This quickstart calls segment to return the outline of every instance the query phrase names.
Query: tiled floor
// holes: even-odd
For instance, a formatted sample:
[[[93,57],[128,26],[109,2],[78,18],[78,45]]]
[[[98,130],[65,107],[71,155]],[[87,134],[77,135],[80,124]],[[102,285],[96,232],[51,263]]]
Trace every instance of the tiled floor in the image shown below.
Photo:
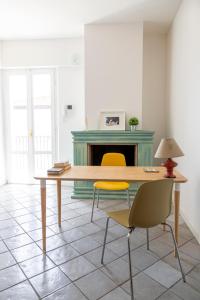
[[[70,198],[71,189],[63,186],[62,227],[57,226],[57,207],[55,186],[47,186],[47,237],[47,256],[42,255],[41,242],[40,195],[39,186],[6,185],[0,188],[0,299],[29,300],[37,299],[60,300],[92,300],[96,299],[109,300],[130,300],[130,290],[126,234],[126,230],[118,225],[111,221],[108,236],[108,242],[105,253],[105,261],[106,265],[102,266],[100,262],[105,224],[105,214],[103,210],[109,210],[126,207],[126,202],[120,201],[101,201],[99,210],[95,209],[94,224],[90,223],[91,201],[74,200]],[[187,300],[200,299],[200,247],[186,226],[183,222],[180,226],[180,251],[183,267],[186,274],[187,283],[182,283],[177,261],[173,255],[173,246],[168,232],[163,232],[160,226],[150,229],[150,251],[146,251],[146,241],[145,230],[138,229],[132,236],[131,244],[132,254],[134,291],[136,300],[166,299],[177,300],[183,299]]]

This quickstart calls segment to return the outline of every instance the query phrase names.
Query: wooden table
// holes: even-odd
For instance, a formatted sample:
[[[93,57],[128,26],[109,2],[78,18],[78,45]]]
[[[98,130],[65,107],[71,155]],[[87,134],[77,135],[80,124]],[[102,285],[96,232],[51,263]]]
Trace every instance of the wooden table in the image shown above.
[[[124,181],[128,182],[141,183],[155,180],[164,179],[165,169],[164,167],[154,167],[160,172],[156,173],[150,173],[144,172],[144,167],[119,167],[97,166],[74,166],[68,170],[61,175],[50,175],[44,174],[34,177],[35,179],[40,180],[41,198],[42,227],[43,251],[45,254],[46,250],[46,180],[53,180],[57,181],[57,191],[58,213],[58,223],[61,227],[61,181],[96,181],[100,180],[107,181]],[[188,180],[176,170],[174,172],[176,176],[174,179],[175,186],[174,197],[174,205],[175,209],[174,216],[175,237],[178,244],[179,232],[179,216],[180,194],[180,184],[184,183]]]

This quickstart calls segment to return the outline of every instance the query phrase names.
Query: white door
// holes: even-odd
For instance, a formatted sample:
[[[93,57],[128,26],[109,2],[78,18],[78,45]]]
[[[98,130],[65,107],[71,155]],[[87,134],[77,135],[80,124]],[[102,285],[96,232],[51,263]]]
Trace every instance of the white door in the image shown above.
[[[51,166],[56,154],[55,125],[54,82],[54,72],[51,70],[27,70],[23,71],[7,71],[5,79],[6,81],[6,106],[5,104],[7,135],[7,158],[8,182],[32,183],[34,174],[45,171]]]

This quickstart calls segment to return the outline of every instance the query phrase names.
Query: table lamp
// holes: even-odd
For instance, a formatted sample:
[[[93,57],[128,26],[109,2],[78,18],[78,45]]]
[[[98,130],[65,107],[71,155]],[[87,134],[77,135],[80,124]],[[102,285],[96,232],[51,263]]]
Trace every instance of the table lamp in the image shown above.
[[[183,156],[184,155],[182,151],[176,142],[173,138],[163,138],[161,141],[155,154],[155,158],[167,158],[166,162],[162,165],[166,167],[167,172],[165,175],[166,178],[173,178],[177,177],[173,174],[173,168],[177,166],[177,163],[172,160],[172,158],[177,157]]]

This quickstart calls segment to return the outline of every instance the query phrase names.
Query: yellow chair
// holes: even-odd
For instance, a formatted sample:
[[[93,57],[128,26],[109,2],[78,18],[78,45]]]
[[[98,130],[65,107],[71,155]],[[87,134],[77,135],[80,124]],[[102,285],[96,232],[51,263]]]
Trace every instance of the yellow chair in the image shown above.
[[[113,191],[126,191],[127,195],[127,199],[129,207],[130,209],[130,206],[129,185],[127,182],[122,182],[100,181],[98,181],[93,184],[94,189],[93,196],[93,201],[91,217],[91,223],[93,220],[94,206],[96,198],[96,191],[97,193],[97,206],[98,208],[99,200],[99,194],[100,190]],[[126,162],[125,157],[123,154],[119,153],[107,153],[105,154],[104,154],[102,159],[101,166],[126,166]]]
[[[109,219],[111,218],[119,224],[123,226],[128,229],[128,233],[127,237],[128,243],[129,270],[130,275],[130,279],[131,299],[134,299],[133,287],[132,274],[131,257],[130,250],[130,235],[137,227],[142,228],[146,228],[148,233],[149,228],[156,226],[160,224],[168,226],[170,230],[174,244],[181,272],[183,281],[185,282],[185,276],[182,268],[178,250],[172,227],[168,224],[165,221],[170,214],[171,210],[172,195],[173,183],[173,179],[164,179],[145,183],[140,186],[136,195],[133,203],[131,208],[123,210],[107,212],[107,218],[105,234],[103,248],[102,252],[101,263],[103,264],[104,255],[107,235]],[[148,238],[147,234],[147,241],[149,244]]]

